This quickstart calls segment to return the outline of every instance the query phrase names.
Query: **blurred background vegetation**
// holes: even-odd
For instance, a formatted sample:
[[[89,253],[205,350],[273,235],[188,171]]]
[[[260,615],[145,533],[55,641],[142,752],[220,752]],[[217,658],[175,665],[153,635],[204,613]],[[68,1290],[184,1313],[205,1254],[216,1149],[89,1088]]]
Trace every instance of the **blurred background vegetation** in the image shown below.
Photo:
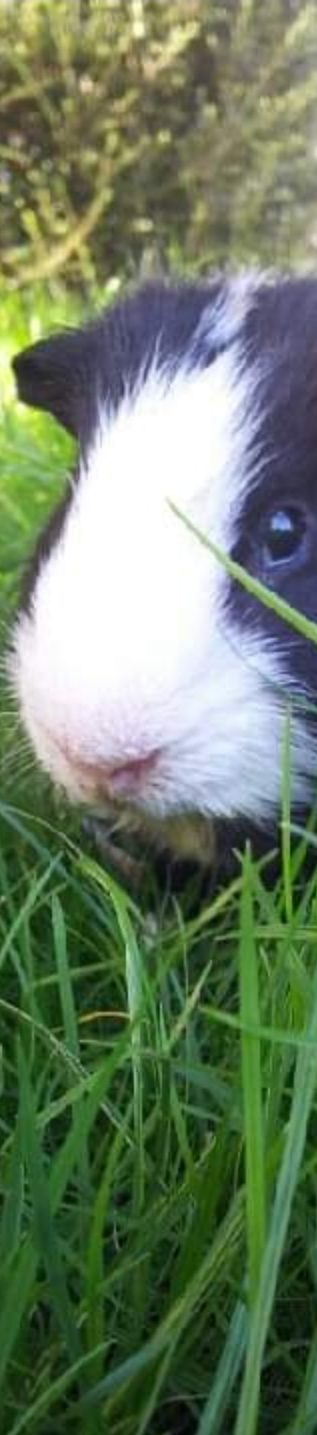
[[[317,121],[316,108],[317,18],[314,0],[130,0],[0,0],[0,197],[2,216],[0,250],[2,285],[6,291],[46,283],[87,292],[102,286],[115,290],[123,278],[174,267],[203,272],[215,264],[250,262],[315,265],[317,241]]]

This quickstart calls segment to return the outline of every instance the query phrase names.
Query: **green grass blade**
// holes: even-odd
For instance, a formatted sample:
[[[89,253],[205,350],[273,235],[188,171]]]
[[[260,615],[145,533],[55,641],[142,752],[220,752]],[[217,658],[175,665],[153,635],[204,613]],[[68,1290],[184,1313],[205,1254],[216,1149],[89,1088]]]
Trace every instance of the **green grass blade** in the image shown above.
[[[105,1278],[104,1257],[104,1230],[106,1222],[113,1180],[118,1167],[119,1158],[125,1137],[125,1130],[129,1122],[130,1114],[129,1110],[122,1130],[116,1132],[110,1150],[97,1195],[92,1213],[90,1235],[86,1260],[87,1274],[87,1344],[91,1350],[101,1347],[104,1331],[103,1283]],[[97,1357],[93,1372],[95,1382],[101,1377],[101,1371]]]
[[[56,1379],[52,1380],[34,1401],[29,1404],[28,1409],[24,1411],[10,1427],[10,1435],[20,1435],[29,1427],[34,1432],[35,1422],[48,1413],[60,1398],[66,1395],[68,1390],[78,1382],[87,1374],[89,1376],[91,1366],[95,1360],[102,1359],[108,1346],[104,1345],[91,1352],[82,1354],[79,1359],[69,1366],[66,1371]],[[42,1424],[38,1429],[45,1435],[45,1428]],[[90,1429],[85,1428],[85,1435],[90,1435]],[[82,1431],[83,1427],[78,1422],[77,1429]]]
[[[67,1289],[58,1237],[55,1229],[48,1181],[46,1175],[37,1131],[35,1106],[30,1083],[27,1063],[20,1047],[19,1054],[20,1088],[20,1114],[23,1142],[33,1205],[34,1231],[39,1254],[47,1273],[53,1309],[64,1338],[70,1361],[78,1359],[80,1355],[80,1341]]]
[[[229,1328],[227,1337],[219,1364],[214,1377],[210,1394],[204,1408],[197,1430],[197,1435],[217,1435],[222,1429],[222,1423],[226,1415],[229,1401],[240,1370],[245,1351],[247,1328],[247,1317],[245,1308],[240,1302],[235,1309]]]
[[[19,909],[14,919],[0,948],[0,969],[3,968],[8,953],[20,928],[23,924],[26,918],[36,906],[39,897],[48,883],[54,871],[58,865],[58,856],[55,856],[49,863],[46,869],[39,877],[32,880],[25,900]]]
[[[282,812],[281,835],[283,880],[284,888],[285,914],[287,922],[291,923],[293,919],[293,884],[291,858],[291,714],[289,708],[285,717],[284,726],[282,760]]]
[[[66,1044],[70,1052],[78,1059],[79,1055],[79,1046],[76,1015],[67,951],[67,944],[65,924],[62,907],[58,897],[55,893],[52,898],[52,916],[54,943],[59,983],[61,1005],[63,1017],[65,1038]]]
[[[248,1303],[252,1309],[256,1299],[265,1241],[266,1217],[266,1197],[261,1073],[261,1045],[258,1033],[260,1028],[257,957],[254,928],[252,885],[252,863],[248,850],[243,863],[243,879],[241,899],[241,922],[239,952],[240,984],[241,1042],[242,1079],[244,1112],[248,1269]]]
[[[308,1361],[296,1414],[294,1418],[281,1433],[281,1435],[316,1435],[317,1419],[317,1329],[314,1334],[309,1353]]]
[[[317,1076],[317,975],[315,974],[313,986],[311,1011],[306,1028],[308,1048],[302,1047],[297,1057],[292,1104],[283,1157],[279,1173],[264,1254],[257,1296],[250,1320],[250,1328],[245,1372],[234,1435],[255,1435],[262,1362],[276,1290],[277,1280],[289,1222],[293,1198],[296,1187],[305,1144],[309,1115],[315,1091]]]
[[[291,605],[272,590],[268,588],[209,538],[200,528],[195,525],[183,511],[172,501],[168,500],[169,506],[174,514],[197,539],[202,545],[208,549],[232,579],[237,581],[243,589],[259,600],[263,606],[276,613],[292,628],[317,645],[317,624]]]
[[[6,1189],[1,1218],[0,1233],[0,1269],[12,1259],[18,1249],[21,1231],[24,1191],[24,1177],[22,1151],[21,1130],[19,1120],[15,1130],[8,1167]]]
[[[83,1142],[86,1140],[104,1100],[115,1067],[126,1044],[125,1035],[119,1044],[120,1050],[113,1053],[102,1068],[95,1073],[92,1086],[87,1080],[87,1096],[83,1083],[82,1098],[76,1112],[71,1129],[53,1161],[49,1179],[51,1206],[53,1214],[58,1211],[66,1189],[78,1162]],[[3,1386],[8,1366],[23,1319],[29,1305],[38,1263],[38,1253],[34,1245],[32,1237],[28,1237],[19,1253],[6,1290],[3,1294],[0,1310],[0,1388]]]
[[[243,1195],[240,1191],[235,1197],[224,1220],[220,1224],[214,1240],[203,1260],[179,1298],[174,1303],[153,1334],[135,1353],[113,1369],[90,1391],[83,1396],[81,1404],[84,1409],[102,1403],[105,1397],[123,1388],[142,1371],[148,1371],[157,1358],[163,1357],[168,1347],[171,1361],[178,1343],[190,1322],[194,1317],[209,1288],[219,1279],[221,1270],[233,1259],[235,1252],[240,1245],[243,1228]]]

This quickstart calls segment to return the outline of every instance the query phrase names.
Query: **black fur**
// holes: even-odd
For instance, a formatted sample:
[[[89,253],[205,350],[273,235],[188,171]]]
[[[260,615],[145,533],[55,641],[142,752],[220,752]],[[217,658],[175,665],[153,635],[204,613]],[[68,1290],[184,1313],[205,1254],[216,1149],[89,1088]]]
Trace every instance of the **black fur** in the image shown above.
[[[317,280],[309,278],[291,278],[260,289],[245,324],[245,339],[247,362],[256,363],[260,360],[262,371],[258,400],[262,418],[255,442],[255,462],[248,492],[241,507],[236,545],[232,555],[249,571],[293,606],[317,623]],[[240,624],[256,626],[277,643],[280,662],[295,685],[303,711],[305,698],[317,700],[317,647],[303,638],[235,583],[228,590],[231,611]],[[299,503],[306,515],[309,534],[306,562],[268,570],[259,538],[269,510]]]
[[[193,336],[206,305],[216,302],[223,285],[216,281],[207,285],[192,284],[169,286],[152,282],[143,286],[135,293],[109,307],[94,321],[81,329],[65,330],[33,345],[14,358],[13,363],[20,398],[29,405],[49,411],[60,423],[78,439],[83,452],[89,447],[96,425],[101,404],[105,402],[113,409],[117,408],[127,388],[133,387],[141,375],[145,375],[157,353],[160,366],[175,369],[190,353]],[[198,364],[208,364],[220,347],[205,343],[196,346],[192,361]]]

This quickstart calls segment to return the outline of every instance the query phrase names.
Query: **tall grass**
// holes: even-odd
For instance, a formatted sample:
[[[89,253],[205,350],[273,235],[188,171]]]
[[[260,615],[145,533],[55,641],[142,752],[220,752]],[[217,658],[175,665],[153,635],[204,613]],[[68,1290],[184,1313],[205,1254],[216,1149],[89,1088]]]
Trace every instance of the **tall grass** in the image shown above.
[[[305,845],[314,843],[314,833],[290,837],[286,762],[282,857],[276,886],[267,885],[265,868],[246,850],[236,878],[189,915],[188,894],[177,900],[148,880],[136,902],[83,847],[79,819],[58,803],[24,745],[3,683],[1,718],[0,886],[1,1153],[0,1435],[75,1433],[82,1435],[266,1435],[310,1435],[317,1429],[316,1228],[317,950],[317,899],[315,871],[304,877]],[[3,647],[8,613],[13,605],[23,553],[52,503],[71,452],[51,423],[16,410],[8,384],[1,442],[1,586]],[[1,316],[3,346],[9,351],[27,338],[29,315],[11,303]],[[51,321],[43,303],[35,317],[39,328]]]

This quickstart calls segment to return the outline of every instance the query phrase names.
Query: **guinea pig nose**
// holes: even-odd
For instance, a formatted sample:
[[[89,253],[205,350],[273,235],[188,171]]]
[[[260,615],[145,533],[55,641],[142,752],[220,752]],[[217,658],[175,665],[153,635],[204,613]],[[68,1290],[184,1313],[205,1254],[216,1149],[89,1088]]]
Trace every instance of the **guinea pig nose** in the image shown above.
[[[151,776],[156,767],[159,754],[156,749],[150,753],[129,759],[123,759],[116,765],[105,768],[105,778],[111,792],[119,793],[121,792],[130,794],[138,791],[143,779]]]
[[[100,758],[95,760],[80,756],[78,752],[73,749],[70,743],[64,741],[58,743],[59,750],[67,759],[79,779],[89,789],[93,788],[101,793],[111,795],[121,794],[131,796],[137,793],[142,785],[142,780],[153,774],[159,757],[158,749],[132,757],[123,757],[118,762],[111,764],[105,759]]]

